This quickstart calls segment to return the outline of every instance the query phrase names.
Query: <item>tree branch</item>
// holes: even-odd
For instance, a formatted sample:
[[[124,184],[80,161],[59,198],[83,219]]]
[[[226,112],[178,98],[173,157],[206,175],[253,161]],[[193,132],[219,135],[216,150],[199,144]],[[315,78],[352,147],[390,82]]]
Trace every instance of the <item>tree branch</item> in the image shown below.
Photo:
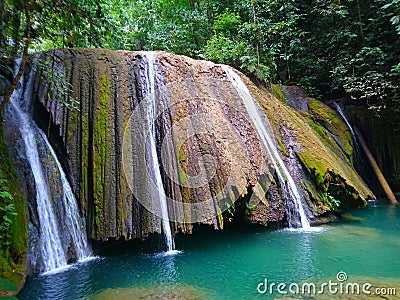
[[[4,99],[0,106],[0,113],[2,112],[10,100],[11,97],[14,91],[17,86],[20,79],[24,71],[28,55],[28,51],[31,38],[30,27],[31,29],[31,22],[28,7],[28,5],[26,1],[24,1],[24,9],[26,20],[27,20],[26,39],[23,51],[22,60],[19,70],[10,87],[8,91],[4,97]]]

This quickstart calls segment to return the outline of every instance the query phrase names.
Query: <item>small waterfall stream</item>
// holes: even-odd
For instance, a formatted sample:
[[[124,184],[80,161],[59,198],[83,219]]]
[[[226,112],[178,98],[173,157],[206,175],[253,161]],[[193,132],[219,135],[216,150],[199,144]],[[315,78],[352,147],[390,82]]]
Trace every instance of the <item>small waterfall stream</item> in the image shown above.
[[[156,101],[155,86],[154,59],[151,53],[146,53],[147,65],[147,71],[146,75],[147,87],[147,99],[148,103],[147,110],[147,118],[149,131],[149,137],[151,157],[151,165],[155,183],[158,194],[154,196],[159,198],[162,217],[162,225],[167,247],[167,253],[171,253],[175,250],[174,239],[172,235],[169,220],[168,210],[166,196],[163,185],[156,147],[157,140],[156,137],[156,128],[155,124],[156,116]]]
[[[31,168],[35,184],[37,212],[40,226],[39,231],[40,233],[39,244],[41,258],[43,265],[40,271],[48,272],[68,265],[66,249],[62,242],[62,234],[69,235],[78,260],[82,260],[87,258],[91,255],[91,251],[88,245],[82,220],[80,216],[76,200],[69,184],[58,160],[46,136],[37,126],[29,113],[29,107],[31,92],[33,85],[33,71],[31,73],[23,94],[24,86],[24,78],[22,77],[17,88],[14,92],[10,100],[10,106],[7,113],[14,118],[17,117],[19,120],[18,125],[24,144],[26,158]],[[49,189],[43,165],[48,159],[52,159],[58,168],[58,172],[55,176],[59,175],[62,183],[62,203],[64,219],[59,221],[54,210],[53,198]],[[46,152],[52,154],[45,158],[39,156],[39,146],[45,145]],[[61,228],[65,229],[61,234]]]
[[[11,103],[20,118],[20,130],[25,146],[27,158],[31,167],[35,182],[36,190],[37,211],[38,213],[40,225],[40,241],[41,253],[44,265],[44,272],[58,268],[67,264],[58,229],[52,205],[50,202],[50,197],[47,185],[40,162],[38,152],[36,141],[36,135],[27,117],[27,115],[19,111],[18,107],[11,99]]]
[[[63,194],[63,202],[65,217],[65,221],[70,231],[71,236],[75,249],[78,260],[82,260],[87,258],[92,255],[92,254],[87,241],[84,228],[81,216],[80,216],[76,198],[73,193],[70,185],[63,170],[59,161],[44,132],[39,129],[39,133],[43,140],[46,144],[49,151],[56,164],[59,171],[62,184]]]
[[[356,143],[357,141],[353,128],[350,123],[343,111],[339,104],[335,102],[332,103],[335,105],[337,111],[345,122],[349,129],[354,142]]]
[[[364,174],[368,171],[365,170],[365,165],[366,163],[363,158],[358,140],[356,136],[353,128],[350,122],[346,116],[344,112],[340,106],[337,102],[333,102],[334,105],[337,111],[348,127],[350,131],[353,143],[353,148],[354,154],[353,152],[354,165],[356,169],[359,174]]]
[[[287,190],[296,204],[300,218],[301,228],[305,230],[311,230],[310,224],[305,213],[300,194],[294,181],[278,152],[274,142],[273,138],[262,117],[260,114],[258,106],[247,87],[239,75],[226,65],[222,65],[222,67],[243,101],[251,120],[255,127],[271,159],[278,176],[282,190],[286,193]]]

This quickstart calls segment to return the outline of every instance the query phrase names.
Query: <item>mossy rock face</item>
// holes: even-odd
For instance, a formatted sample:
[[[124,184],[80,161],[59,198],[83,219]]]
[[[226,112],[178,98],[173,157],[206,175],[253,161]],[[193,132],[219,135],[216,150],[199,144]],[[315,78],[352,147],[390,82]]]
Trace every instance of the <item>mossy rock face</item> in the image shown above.
[[[347,158],[352,162],[353,160],[353,150],[352,139],[350,131],[347,125],[343,121],[336,111],[319,101],[315,99],[310,99],[308,106],[310,113],[314,118],[312,119],[320,124],[336,137],[340,147],[345,153]]]
[[[164,139],[170,139],[173,147],[160,169],[166,195],[177,201],[168,205],[169,215],[175,218],[171,224],[174,231],[191,232],[191,222],[200,222],[221,230],[226,224],[224,217],[225,203],[232,203],[237,199],[247,199],[246,221],[268,226],[273,222],[285,222],[284,194],[274,173],[273,164],[252,123],[242,99],[220,65],[162,52],[154,52],[155,83],[159,88],[157,105],[162,106],[162,113],[154,122],[156,127],[157,153],[160,158]],[[73,96],[79,103],[79,112],[64,108],[58,103],[45,97],[45,86],[38,77],[36,89],[43,95],[38,101],[41,109],[51,116],[52,128],[57,128],[59,137],[68,156],[67,161],[74,192],[78,196],[86,222],[89,236],[95,240],[144,238],[153,232],[162,233],[161,219],[153,214],[143,205],[142,198],[151,193],[151,184],[144,181],[139,194],[133,193],[124,172],[122,157],[125,129],[134,111],[142,109],[142,113],[134,121],[146,123],[146,106],[141,105],[146,99],[148,91],[146,53],[95,49],[57,50],[57,57],[73,87]],[[317,102],[300,101],[299,108],[306,109],[304,113],[294,110],[284,103],[285,90],[277,88],[256,87],[248,78],[242,77],[256,101],[260,104],[270,125],[279,152],[298,186],[303,188],[308,206],[307,213],[313,218],[332,210],[328,197],[342,197],[343,206],[362,206],[370,192],[354,171],[348,159],[351,155],[351,143],[339,118],[328,108]],[[187,128],[198,128],[196,121],[189,117],[210,114],[224,126],[217,126],[210,122],[204,122],[205,131],[191,135],[184,143],[177,143],[176,124],[187,120]],[[134,175],[138,177],[148,169],[148,165],[143,165],[140,158],[132,154],[129,160]],[[129,141],[132,146],[146,134],[133,126],[129,135]],[[207,184],[190,187],[190,177],[194,177],[204,171]],[[202,212],[191,209],[192,204],[206,202],[212,200]],[[330,133],[343,139],[344,150],[335,142]],[[199,221],[199,217],[203,212],[214,214],[208,219]],[[350,191],[350,196],[340,194],[340,188]],[[214,157],[214,162],[204,160],[203,156]],[[169,175],[170,170],[177,176],[173,181]],[[260,201],[250,204],[252,198]],[[220,202],[213,201],[216,196]]]
[[[12,198],[0,197],[0,205],[4,207],[9,204],[13,204],[16,215],[8,216],[11,220],[6,239],[1,239],[0,250],[0,276],[6,279],[1,278],[1,283],[0,290],[7,290],[9,295],[14,294],[22,285],[25,278],[25,260],[28,242],[27,223],[27,210],[23,190],[16,172],[10,158],[8,147],[4,140],[3,127],[2,121],[0,119],[0,192],[7,192]],[[5,279],[10,281],[9,285]]]
[[[352,147],[351,136],[348,128],[335,111],[317,100],[309,98],[300,88],[294,90],[300,104],[293,105],[295,108],[290,107],[275,99],[263,88],[257,89],[248,79],[246,82],[254,96],[260,103],[274,130],[277,145],[285,158],[285,162],[294,178],[298,186],[303,186],[307,202],[314,216],[317,217],[338,208],[329,200],[340,200],[339,208],[362,207],[366,205],[366,199],[375,198],[373,194],[358,175],[352,165]],[[296,164],[287,154],[288,152],[295,156],[298,162],[302,167],[296,169]],[[332,134],[336,136],[338,140],[333,139]],[[303,108],[305,102],[307,109]],[[291,163],[294,167],[290,169]],[[302,173],[301,169],[307,171]],[[287,94],[284,89],[283,94]]]
[[[272,89],[275,95],[282,103],[286,103],[286,99],[281,86],[276,84],[272,84]]]
[[[343,121],[337,112],[325,104],[313,98],[310,98],[304,90],[297,86],[281,86],[282,93],[285,98],[285,103],[296,111],[301,113],[308,118],[310,124],[313,128],[333,151],[342,152],[351,163],[353,160],[353,149],[351,133],[347,125]],[[332,144],[332,138],[334,141]]]

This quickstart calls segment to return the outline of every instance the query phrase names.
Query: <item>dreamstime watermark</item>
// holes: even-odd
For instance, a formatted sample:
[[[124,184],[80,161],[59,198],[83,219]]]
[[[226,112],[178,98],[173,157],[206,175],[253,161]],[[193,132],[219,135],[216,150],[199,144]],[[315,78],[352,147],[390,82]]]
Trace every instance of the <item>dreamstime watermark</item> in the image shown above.
[[[326,282],[317,283],[313,282],[295,283],[271,282],[266,278],[257,285],[257,293],[264,295],[273,295],[280,294],[278,295],[306,296],[310,296],[326,294],[337,295],[378,295],[383,296],[387,295],[392,296],[396,295],[396,288],[390,287],[374,287],[371,283],[367,282],[359,283],[361,282],[354,282],[348,281],[347,273],[342,271],[337,273],[336,280],[329,280]]]

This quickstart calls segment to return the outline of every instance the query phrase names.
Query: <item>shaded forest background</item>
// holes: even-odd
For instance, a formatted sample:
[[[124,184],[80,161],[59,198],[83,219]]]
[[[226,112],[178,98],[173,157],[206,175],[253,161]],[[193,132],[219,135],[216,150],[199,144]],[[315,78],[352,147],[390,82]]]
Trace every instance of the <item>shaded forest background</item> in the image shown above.
[[[286,84],[293,83],[300,85],[316,98],[340,98],[346,96],[379,112],[386,108],[397,112],[399,108],[400,42],[400,0],[312,0],[254,0],[250,1],[238,0],[231,1],[225,0],[158,0],[154,1],[100,0],[11,0],[1,2],[0,13],[1,24],[0,48],[2,57],[21,55],[27,43],[31,52],[54,48],[77,47],[91,47],[133,50],[161,50],[231,65],[254,79]],[[10,71],[3,62],[1,73],[4,77]]]
[[[77,47],[94,47],[133,50],[161,50],[231,65],[255,80],[286,84],[297,84],[304,88],[315,98],[336,99],[344,97],[361,105],[365,105],[382,115],[387,111],[398,113],[400,108],[399,97],[400,59],[400,0],[298,0],[294,1],[280,0],[206,0],[140,0],[136,1],[120,0],[2,0],[0,4],[0,46],[2,59],[0,76],[10,78],[11,71],[6,59],[28,51],[32,52],[54,48]]]

